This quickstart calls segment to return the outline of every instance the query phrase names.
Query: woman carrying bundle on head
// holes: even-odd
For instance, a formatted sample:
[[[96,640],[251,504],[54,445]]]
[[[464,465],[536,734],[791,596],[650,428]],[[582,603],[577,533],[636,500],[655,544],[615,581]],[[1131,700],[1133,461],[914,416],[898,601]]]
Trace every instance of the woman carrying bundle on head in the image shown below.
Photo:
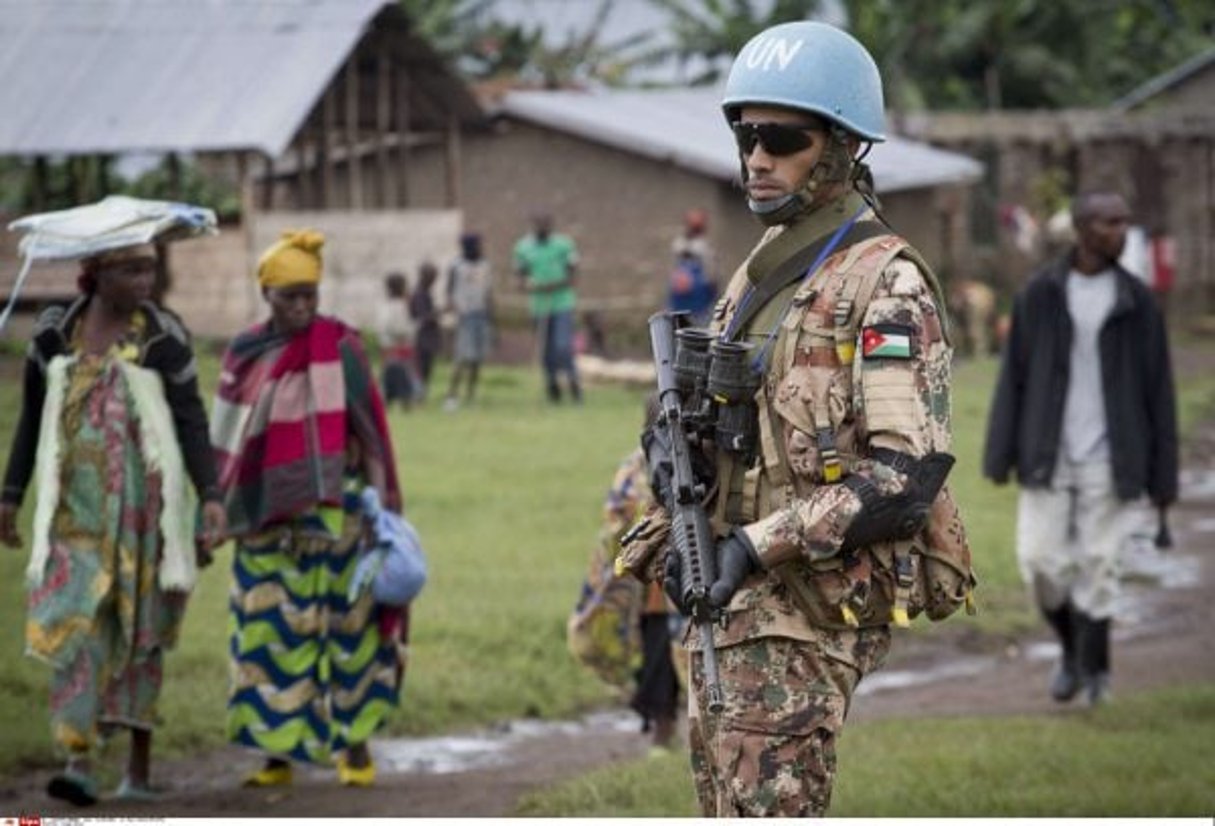
[[[51,665],[50,712],[53,739],[66,758],[66,769],[50,778],[48,794],[80,806],[99,799],[93,766],[101,738],[119,728],[132,732],[127,772],[115,795],[123,799],[153,798],[149,783],[151,743],[163,675],[163,653],[175,643],[198,566],[209,563],[211,549],[225,531],[190,337],[177,318],[150,301],[157,262],[155,240],[214,231],[214,214],[184,205],[114,197],[96,204],[24,218],[13,226],[28,233],[20,245],[27,260],[81,260],[80,294],[66,306],[52,306],[38,315],[26,363],[22,406],[0,498],[0,541],[18,548],[17,515],[31,478],[37,469],[31,559],[25,575],[28,594],[26,652]],[[195,538],[196,512],[187,486],[191,483],[202,502],[199,537]]]

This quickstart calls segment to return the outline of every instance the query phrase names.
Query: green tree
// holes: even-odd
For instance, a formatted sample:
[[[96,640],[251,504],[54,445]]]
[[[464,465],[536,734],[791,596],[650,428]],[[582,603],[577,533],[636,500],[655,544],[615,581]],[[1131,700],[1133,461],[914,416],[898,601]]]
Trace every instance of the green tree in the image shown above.
[[[543,25],[503,21],[494,17],[493,0],[401,0],[402,6],[414,21],[417,31],[468,76],[475,79],[518,78],[522,83],[561,89],[586,82],[625,85],[636,59],[628,54],[652,35],[648,32],[613,42],[604,42],[601,33],[604,22],[613,10],[615,0],[600,0],[589,24],[583,31],[570,31],[562,40],[555,40]]]
[[[1129,0],[1116,4],[1101,0],[1011,0],[977,3],[960,0],[844,0],[853,33],[873,52],[883,71],[894,107],[986,109],[1102,105],[1214,43],[1215,5],[1195,0]]]
[[[767,12],[761,12],[753,0],[650,0],[669,15],[674,43],[651,51],[645,60],[654,63],[674,56],[685,66],[695,58],[705,59],[708,67],[688,81],[695,85],[717,82],[728,67],[729,62],[747,41],[764,29],[779,23],[808,18],[820,12],[820,0],[775,0]]]

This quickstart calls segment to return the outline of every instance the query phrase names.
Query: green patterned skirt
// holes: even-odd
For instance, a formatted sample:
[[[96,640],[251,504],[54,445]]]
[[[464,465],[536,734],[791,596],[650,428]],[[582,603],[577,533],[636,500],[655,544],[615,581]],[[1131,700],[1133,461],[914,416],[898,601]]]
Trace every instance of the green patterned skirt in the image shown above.
[[[231,685],[228,707],[228,732],[231,739],[277,757],[324,763],[350,746],[366,742],[397,705],[404,665],[395,641],[380,634],[379,611],[368,592],[351,604],[346,593],[358,559],[358,517],[328,512],[304,516],[289,524],[246,537],[236,552],[230,604]]]

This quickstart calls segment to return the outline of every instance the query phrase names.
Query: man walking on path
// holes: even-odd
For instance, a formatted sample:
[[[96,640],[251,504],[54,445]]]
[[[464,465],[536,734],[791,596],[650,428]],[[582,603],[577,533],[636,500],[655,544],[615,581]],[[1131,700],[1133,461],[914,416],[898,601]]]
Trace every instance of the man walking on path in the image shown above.
[[[551,233],[552,219],[546,214],[537,214],[533,220],[534,231],[516,242],[513,257],[516,274],[522,278],[529,295],[530,311],[536,323],[542,363],[544,368],[548,398],[555,403],[561,401],[561,390],[557,377],[562,373],[566,374],[572,399],[579,403],[582,397],[574,360],[574,312],[577,297],[573,287],[578,261],[578,254],[574,242],[567,235]]]
[[[1021,574],[1062,646],[1062,660],[1050,683],[1050,695],[1064,703],[1083,691],[1090,705],[1109,699],[1109,635],[1120,586],[1120,552],[1136,525],[1134,502],[1146,493],[1161,512],[1176,499],[1178,486],[1178,445],[1173,380],[1164,320],[1150,291],[1116,262],[1124,244],[1130,213],[1124,198],[1114,193],[1100,192],[1078,196],[1072,211],[1077,244],[1061,258],[1045,266],[1018,295],[988,425],[983,473],[998,484],[1006,482],[1014,468],[1022,488],[1018,505],[1017,552]]]

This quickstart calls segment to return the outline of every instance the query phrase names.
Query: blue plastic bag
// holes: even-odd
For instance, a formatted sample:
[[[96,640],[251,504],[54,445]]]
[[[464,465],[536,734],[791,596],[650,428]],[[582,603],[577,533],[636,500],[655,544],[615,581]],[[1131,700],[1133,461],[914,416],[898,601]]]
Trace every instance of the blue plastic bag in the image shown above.
[[[361,494],[362,515],[369,528],[370,540],[355,570],[349,587],[348,598],[353,603],[369,588],[376,603],[399,607],[408,604],[419,594],[427,580],[427,564],[416,529],[400,515],[382,508],[376,488],[368,486]]]

